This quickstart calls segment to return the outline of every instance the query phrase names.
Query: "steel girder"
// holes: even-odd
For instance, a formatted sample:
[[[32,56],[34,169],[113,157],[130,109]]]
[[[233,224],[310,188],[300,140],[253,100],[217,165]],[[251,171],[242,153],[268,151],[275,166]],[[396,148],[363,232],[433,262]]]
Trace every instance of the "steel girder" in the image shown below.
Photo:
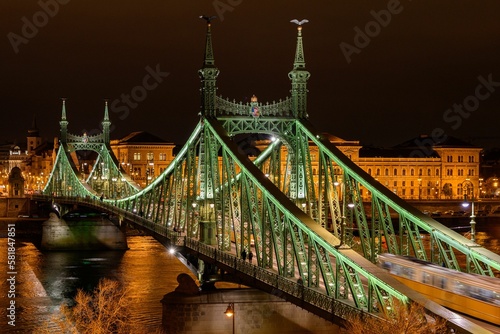
[[[114,198],[127,197],[139,191],[139,187],[131,181],[129,177],[121,171],[120,167],[110,150],[105,144],[92,142],[88,143],[78,142],[70,143],[61,143],[58,152],[54,168],[47,184],[43,191],[44,194],[53,194],[57,196],[64,196],[73,194],[77,196],[105,196],[109,198]],[[80,150],[91,150],[98,153],[98,157],[89,175],[86,179],[75,164],[75,161],[71,155],[75,152]],[[83,188],[78,185],[82,184]]]
[[[388,296],[404,300],[403,296],[371,274],[366,272],[354,261],[345,257],[334,248],[340,242],[297,207],[296,203],[287,197],[253,164],[239,153],[233,142],[229,140],[229,136],[216,121],[206,121],[205,126],[209,126],[221,143],[221,149],[238,164],[243,195],[240,201],[250,203],[249,198],[258,198],[255,202],[258,207],[248,204],[247,209],[250,213],[242,224],[242,235],[259,233],[258,230],[266,232],[267,225],[271,227],[271,234],[276,259],[275,264],[280,275],[287,277],[300,277],[305,285],[311,287],[317,287],[324,290],[326,294],[336,294],[336,281],[342,281],[346,284],[338,284],[345,287],[345,297],[359,307],[373,310],[375,312],[384,312],[380,307],[380,302],[377,296]],[[259,253],[264,254],[268,253],[267,244],[256,242],[255,247]],[[336,271],[331,259],[341,269]],[[262,238],[268,237],[261,232]],[[381,290],[385,292],[372,293]],[[252,213],[263,212],[259,215]]]
[[[275,268],[282,277],[300,277],[305,286],[317,288],[326,295],[334,296],[363,310],[375,313],[385,312],[394,298],[406,302],[406,296],[389,285],[390,277],[370,267],[368,262],[354,252],[336,248],[341,241],[324,228],[298,206],[296,202],[287,197],[259,168],[239,152],[235,144],[230,139],[230,135],[216,119],[202,119],[191,136],[174,161],[161,176],[140,192],[126,198],[114,200],[106,199],[105,203],[117,206],[133,214],[143,214],[161,228],[182,228],[190,238],[200,238],[199,222],[207,218],[200,205],[192,205],[191,200],[213,200],[217,213],[214,218],[219,230],[235,243],[238,250],[249,246],[253,237],[259,267]],[[287,133],[278,137],[285,143],[297,143],[293,139],[300,138],[318,147],[320,167],[326,181],[320,183],[328,199],[330,214],[338,212],[334,203],[339,200],[336,187],[331,184],[337,180],[339,173],[343,176],[344,190],[340,215],[345,216],[351,212],[356,223],[364,228],[364,238],[369,240],[370,235],[359,191],[362,187],[377,195],[373,216],[384,221],[386,238],[391,236],[389,208],[400,215],[400,231],[409,230],[413,232],[431,225],[435,248],[442,258],[460,239],[445,229],[439,230],[439,224],[428,217],[427,221],[415,210],[379,184],[342,154],[327,141],[317,137],[311,126],[303,121],[296,121],[293,127],[287,119],[279,124],[286,124]],[[469,252],[471,267],[482,268],[486,274],[489,267],[497,268],[494,256],[484,249],[481,253],[489,262]],[[307,158],[306,148],[303,144],[287,145],[288,151],[299,150],[303,152],[294,152],[295,156],[301,156],[302,168],[311,168],[312,160]],[[313,193],[306,185],[312,179],[302,172],[306,201],[318,200],[322,196],[308,197]],[[369,257],[375,254],[373,243],[364,241],[363,247],[368,249]],[[218,242],[216,246],[223,251],[228,251],[226,242]],[[345,208],[347,200],[356,202],[352,211]],[[61,157],[57,163],[63,167],[70,164]],[[420,247],[418,242],[411,246],[414,251]],[[194,182],[199,188],[187,190]],[[265,127],[252,119],[260,130]],[[219,152],[223,166],[219,167]],[[228,226],[233,226],[230,232],[225,231]],[[264,161],[257,159],[264,166]]]
[[[494,270],[500,271],[500,256],[483,248],[424,214],[401,199],[355,164],[326,139],[321,137],[307,121],[301,119],[296,126],[296,131],[303,132],[312,146],[317,146],[319,151],[323,151],[342,172],[344,179],[350,180],[346,187],[349,196],[353,197],[354,211],[360,235],[360,240],[364,256],[372,261],[376,259],[376,254],[381,247],[382,235],[387,243],[388,251],[409,255],[425,260],[430,260],[453,269],[481,274],[493,275]],[[371,206],[372,220],[378,220],[372,226],[377,227],[377,231],[372,233],[368,227],[364,206],[358,193],[361,188],[370,193],[372,198]],[[399,236],[391,227],[391,211],[399,220]],[[468,259],[466,268],[460,267],[456,259],[456,255],[461,253]],[[429,234],[431,247],[424,247],[421,236],[422,232]],[[404,247],[406,238],[408,248]],[[399,239],[399,248],[397,244],[397,239]]]
[[[264,268],[275,268],[282,277],[301,278],[304,286],[313,287],[330,296],[342,295],[345,302],[376,313],[385,311],[380,305],[379,294],[404,301],[406,297],[386,284],[373,273],[366,269],[367,264],[351,259],[335,248],[340,242],[303,211],[274,185],[252,162],[238,152],[237,148],[217,121],[212,119],[203,119],[188,141],[165,172],[144,190],[128,198],[103,202],[115,205],[133,214],[141,214],[156,225],[167,228],[185,228],[186,235],[191,238],[201,238],[199,223],[206,218],[201,205],[192,206],[189,200],[196,196],[198,203],[212,191],[214,206],[225,210],[214,216],[219,239],[215,246],[221,251],[229,251],[226,239],[234,242],[238,253],[244,247],[254,247],[258,265]],[[197,188],[191,192],[187,190],[189,175],[196,175]],[[193,163],[193,152],[198,152],[197,163]],[[216,158],[220,156],[222,164],[220,169]],[[384,291],[377,294],[372,291]]]
[[[398,197],[355,164],[316,131],[307,120],[296,121],[286,118],[225,117],[220,121],[230,135],[241,133],[267,133],[280,139],[286,146],[286,157],[280,160],[284,166],[283,179],[280,189],[300,207],[305,203],[304,210],[322,226],[330,219],[332,233],[340,238],[343,223],[345,244],[358,249],[358,244],[354,242],[353,233],[357,227],[359,234],[359,245],[364,256],[374,262],[381,251],[413,256],[423,260],[428,260],[454,269],[481,274],[493,275],[493,270],[500,270],[500,256],[486,250],[477,251],[481,247],[422,213]],[[468,261],[466,267],[460,268],[455,255],[463,253]],[[363,203],[360,194],[361,190],[368,191],[371,197],[371,203]],[[430,234],[430,246],[424,245],[421,236],[422,232]],[[310,173],[312,164],[317,164],[317,173],[311,177]],[[317,157],[313,160],[310,152],[304,152],[312,149],[317,151]],[[340,198],[337,194],[342,188],[347,192]],[[345,203],[350,203],[355,206],[350,210]],[[331,183],[340,182],[340,186],[332,186]],[[399,219],[399,224],[394,223],[393,218]],[[310,202],[315,209],[310,211]]]
[[[43,195],[56,196],[73,196],[78,197],[95,196],[95,192],[85,182],[82,178],[69,154],[69,148],[65,145],[60,145],[57,154],[53,169],[50,175],[47,183],[43,191]]]

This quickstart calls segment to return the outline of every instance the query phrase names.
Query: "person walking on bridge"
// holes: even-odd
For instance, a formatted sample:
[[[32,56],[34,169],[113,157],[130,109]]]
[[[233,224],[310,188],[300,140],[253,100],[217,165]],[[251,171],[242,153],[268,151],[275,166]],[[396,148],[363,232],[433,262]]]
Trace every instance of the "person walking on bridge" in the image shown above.
[[[247,254],[245,249],[243,249],[241,253],[241,257],[243,260],[244,261],[246,260]]]

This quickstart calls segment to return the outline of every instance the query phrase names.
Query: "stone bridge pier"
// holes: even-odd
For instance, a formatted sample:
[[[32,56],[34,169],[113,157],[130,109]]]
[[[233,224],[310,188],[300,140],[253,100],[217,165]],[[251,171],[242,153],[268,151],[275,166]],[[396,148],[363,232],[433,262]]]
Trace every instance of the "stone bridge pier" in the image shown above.
[[[279,298],[279,291],[274,295],[250,288],[218,289],[207,291],[201,291],[191,277],[186,274],[180,274],[178,278],[179,286],[172,292],[166,294],[162,300],[163,307],[162,326],[166,333],[177,334],[199,334],[203,333],[220,334],[234,333],[257,334],[268,334],[281,333],[285,334],[300,333],[330,334],[341,333],[341,327],[300,308]],[[232,316],[226,316],[232,310]]]
[[[42,235],[41,248],[45,250],[124,250],[128,249],[126,235],[123,227],[118,226],[105,215],[100,213],[90,212],[79,212],[74,214],[70,213],[60,218],[54,211],[49,214],[49,219],[44,222],[42,228]]]

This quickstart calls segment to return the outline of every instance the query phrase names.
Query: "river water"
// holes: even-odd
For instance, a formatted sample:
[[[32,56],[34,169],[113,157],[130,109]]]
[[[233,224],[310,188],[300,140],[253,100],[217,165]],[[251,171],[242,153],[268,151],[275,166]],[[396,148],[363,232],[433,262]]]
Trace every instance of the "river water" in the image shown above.
[[[152,333],[161,325],[162,307],[160,301],[165,294],[174,290],[177,286],[177,276],[181,273],[187,273],[195,278],[178,259],[168,253],[167,249],[149,236],[128,236],[129,249],[125,251],[48,252],[40,251],[30,239],[16,238],[16,299],[15,327],[8,325],[7,310],[10,299],[6,297],[9,290],[7,260],[8,247],[6,238],[0,238],[1,270],[0,274],[2,297],[0,301],[0,333],[35,333],[43,326],[48,326],[54,334],[60,332],[51,320],[53,316],[58,316],[60,303],[70,303],[78,289],[92,290],[103,277],[117,280],[130,290],[133,300],[131,307],[136,321],[140,323],[145,333]],[[490,221],[486,224],[478,224],[476,238],[478,243],[500,255],[500,217],[498,221]],[[457,224],[453,228],[461,234],[469,231],[467,224]]]
[[[125,251],[50,252],[39,251],[31,241],[16,239],[17,266],[16,285],[16,318],[15,327],[9,325],[6,313],[9,300],[5,293],[9,288],[5,265],[6,261],[2,259],[1,283],[2,297],[0,304],[0,333],[35,333],[43,326],[48,326],[52,333],[60,332],[51,319],[59,314],[59,306],[63,303],[70,303],[78,289],[92,290],[101,278],[106,277],[120,282],[129,289],[133,302],[131,306],[136,321],[140,323],[145,333],[153,333],[161,325],[162,307],[160,301],[165,294],[174,290],[178,284],[176,278],[181,273],[187,273],[194,277],[177,258],[169,254],[165,247],[152,238],[145,236],[128,237],[129,250]],[[0,241],[0,254],[7,254],[7,239],[3,237]]]

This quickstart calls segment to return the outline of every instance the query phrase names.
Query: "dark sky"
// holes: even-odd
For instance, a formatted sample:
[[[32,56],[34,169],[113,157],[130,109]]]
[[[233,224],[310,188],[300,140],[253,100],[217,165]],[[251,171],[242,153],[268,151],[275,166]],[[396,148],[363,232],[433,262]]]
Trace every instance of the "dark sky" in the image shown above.
[[[314,1],[222,0],[150,1],[105,0],[1,0],[0,5],[1,58],[0,86],[0,140],[23,140],[35,114],[41,135],[49,139],[59,134],[61,97],[66,97],[70,132],[79,134],[98,128],[103,115],[104,98],[116,104],[110,115],[114,128],[112,138],[121,137],[133,131],[145,130],[170,141],[183,144],[198,120],[200,83],[197,72],[202,65],[206,27],[199,15],[220,15],[213,23],[213,41],[216,65],[220,70],[218,81],[219,93],[232,99],[247,101],[253,93],[262,101],[272,101],[289,96],[290,82],[287,76],[292,67],[295,49],[296,29],[291,19],[309,19],[303,30],[306,66],[310,72],[308,109],[311,122],[320,130],[345,138],[379,146],[392,146],[421,134],[442,128],[446,134],[468,140],[479,145],[500,146],[499,122],[500,100],[500,0],[380,1]],[[161,83],[148,82],[150,90],[131,109],[121,100],[121,96],[140,89],[149,68],[162,71]],[[363,40],[357,33],[369,29],[369,40]],[[52,4],[46,8],[49,14],[43,12],[42,3]],[[452,106],[466,103],[462,111]],[[38,25],[35,32],[27,27],[32,24]],[[348,63],[345,49],[350,52]]]

